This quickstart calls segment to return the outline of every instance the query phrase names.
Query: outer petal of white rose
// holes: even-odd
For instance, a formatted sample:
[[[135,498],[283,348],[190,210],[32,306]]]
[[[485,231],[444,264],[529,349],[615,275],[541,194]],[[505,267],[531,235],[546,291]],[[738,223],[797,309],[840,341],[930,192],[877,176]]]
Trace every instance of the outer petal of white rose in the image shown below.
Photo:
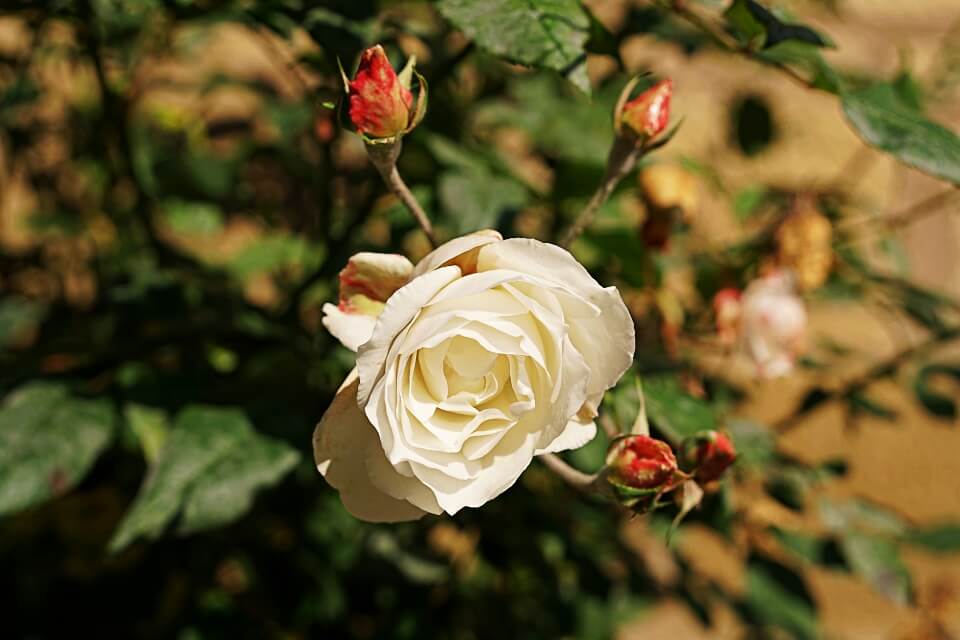
[[[322,308],[324,315],[322,322],[329,332],[335,337],[347,348],[356,352],[361,344],[367,342],[372,334],[376,321],[376,317],[361,313],[346,313],[333,304],[327,303]]]
[[[601,288],[587,270],[567,251],[557,246],[526,238],[512,238],[484,247],[480,252],[478,263],[478,271],[485,271],[499,269],[507,269],[535,276],[557,284],[586,298]]]
[[[387,302],[377,321],[370,339],[358,348],[357,365],[360,381],[358,392],[358,402],[362,405],[366,404],[375,383],[383,369],[388,351],[393,340],[440,290],[460,276],[460,270],[456,267],[444,267],[412,279],[409,283],[396,291]]]
[[[595,422],[582,422],[575,419],[569,421],[563,432],[549,444],[545,447],[535,451],[535,455],[539,455],[547,453],[554,453],[562,451],[580,448],[590,442],[596,436],[597,430]]]
[[[354,369],[315,429],[313,440],[314,454],[318,469],[324,476],[329,484],[339,491],[342,502],[349,512],[359,519],[372,522],[396,522],[420,519],[426,512],[406,501],[393,498],[375,487],[368,476],[365,458],[373,454],[380,446],[376,433],[357,405],[356,396],[358,383]]]
[[[456,238],[445,243],[424,257],[415,267],[411,277],[416,277],[438,268],[461,255],[484,245],[502,241],[502,237],[499,232],[492,230],[484,230]]]

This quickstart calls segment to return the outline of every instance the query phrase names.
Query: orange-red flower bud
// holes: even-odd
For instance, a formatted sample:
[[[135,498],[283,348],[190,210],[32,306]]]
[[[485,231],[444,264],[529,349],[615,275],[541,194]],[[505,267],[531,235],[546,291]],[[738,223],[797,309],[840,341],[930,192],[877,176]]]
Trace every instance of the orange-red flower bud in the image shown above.
[[[607,460],[610,480],[616,484],[635,489],[647,490],[666,489],[671,483],[678,468],[676,457],[667,443],[644,435],[630,435],[615,441],[611,447]]]
[[[413,97],[411,91],[402,84],[381,46],[377,45],[363,52],[355,78],[349,84],[349,117],[359,133],[372,138],[387,138],[405,133],[410,125],[413,115]]]
[[[665,79],[657,83],[623,106],[620,118],[621,123],[625,125],[637,136],[642,139],[650,139],[661,133],[666,127],[669,120],[672,89],[672,80]]]
[[[735,448],[731,440],[726,434],[715,431],[709,431],[687,439],[683,445],[683,453],[684,465],[694,476],[700,482],[709,482],[720,478],[726,469],[735,461],[737,456]]]

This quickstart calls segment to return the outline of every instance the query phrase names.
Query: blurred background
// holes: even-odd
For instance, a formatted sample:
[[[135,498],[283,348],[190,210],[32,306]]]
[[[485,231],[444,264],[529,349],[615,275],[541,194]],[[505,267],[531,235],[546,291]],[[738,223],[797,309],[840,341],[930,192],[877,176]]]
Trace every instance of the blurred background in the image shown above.
[[[720,1],[403,2],[275,0],[13,0],[0,9],[0,397],[0,594],[5,638],[54,638],[73,633],[139,638],[778,638],[960,639],[959,306],[960,290],[960,150],[960,5],[954,0],[833,0],[776,2],[773,22],[738,0],[749,21]],[[362,48],[382,41],[396,67],[413,55],[431,88],[427,118],[405,141],[399,168],[444,238],[483,228],[555,241],[598,184],[612,137],[611,112],[619,91],[635,72],[673,78],[675,137],[623,183],[573,250],[602,283],[619,286],[639,326],[637,366],[607,398],[603,410],[627,428],[637,410],[634,377],[643,379],[654,429],[669,440],[709,427],[729,430],[742,456],[735,471],[668,540],[671,514],[634,517],[579,496],[536,462],[509,492],[481,509],[401,525],[371,525],[353,520],[312,465],[311,432],[354,360],[320,325],[322,303],[336,300],[337,273],[357,250],[402,252],[415,261],[429,250],[427,239],[369,165],[361,140],[342,125],[337,57],[350,73]],[[749,365],[714,344],[710,297],[722,286],[742,286],[771,261],[798,270],[811,316],[809,348],[800,368],[783,380],[756,381]],[[850,97],[830,85],[834,76],[850,87],[892,87],[897,126],[878,144],[875,128],[855,126]],[[539,29],[565,39],[556,56],[526,57],[516,42],[540,43]],[[588,472],[602,465],[607,440],[602,436],[567,459]],[[774,45],[777,28],[801,23],[834,46],[816,47],[805,34]],[[643,232],[658,215],[670,215],[668,247]],[[920,150],[887,152],[917,132]]]

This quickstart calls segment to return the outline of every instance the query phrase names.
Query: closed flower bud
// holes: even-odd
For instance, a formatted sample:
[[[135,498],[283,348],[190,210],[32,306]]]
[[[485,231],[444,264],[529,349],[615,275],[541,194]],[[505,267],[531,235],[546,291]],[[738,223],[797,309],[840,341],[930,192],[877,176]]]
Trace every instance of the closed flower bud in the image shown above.
[[[685,468],[692,473],[697,480],[704,483],[719,479],[727,468],[736,460],[736,450],[731,440],[726,434],[715,431],[709,431],[685,440],[682,447],[682,457]]]
[[[398,77],[381,46],[377,45],[363,52],[355,78],[348,83],[349,103],[349,117],[359,133],[372,139],[394,138],[408,132],[422,116],[423,95],[418,100],[418,106],[414,108],[413,96],[409,87],[412,68]],[[421,92],[425,89],[421,81]]]
[[[635,135],[642,140],[648,140],[660,134],[666,127],[669,120],[670,110],[670,101],[672,93],[672,80],[666,79],[655,84],[634,99],[625,103],[617,117],[619,122]]]
[[[676,458],[668,443],[643,435],[630,435],[614,441],[607,455],[608,478],[616,487],[653,492],[661,492],[671,487],[678,467]]]

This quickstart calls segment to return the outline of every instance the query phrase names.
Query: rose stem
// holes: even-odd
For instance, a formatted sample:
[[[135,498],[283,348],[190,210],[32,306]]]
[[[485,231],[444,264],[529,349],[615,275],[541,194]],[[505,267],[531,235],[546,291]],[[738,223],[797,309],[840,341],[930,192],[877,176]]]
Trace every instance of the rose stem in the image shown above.
[[[396,161],[399,155],[402,144],[399,139],[395,142],[384,144],[367,144],[366,148],[370,159],[380,174],[388,188],[396,195],[415,218],[434,248],[438,245],[431,222],[411,191],[402,178],[396,166]]]
[[[604,204],[617,185],[633,168],[645,149],[636,145],[635,141],[626,136],[617,136],[609,153],[604,177],[596,191],[562,239],[560,245],[566,248],[581,234],[592,221],[600,207]]]
[[[539,456],[546,466],[568,483],[575,488],[582,491],[589,491],[598,478],[598,474],[586,474],[570,466],[554,453],[548,453]]]

